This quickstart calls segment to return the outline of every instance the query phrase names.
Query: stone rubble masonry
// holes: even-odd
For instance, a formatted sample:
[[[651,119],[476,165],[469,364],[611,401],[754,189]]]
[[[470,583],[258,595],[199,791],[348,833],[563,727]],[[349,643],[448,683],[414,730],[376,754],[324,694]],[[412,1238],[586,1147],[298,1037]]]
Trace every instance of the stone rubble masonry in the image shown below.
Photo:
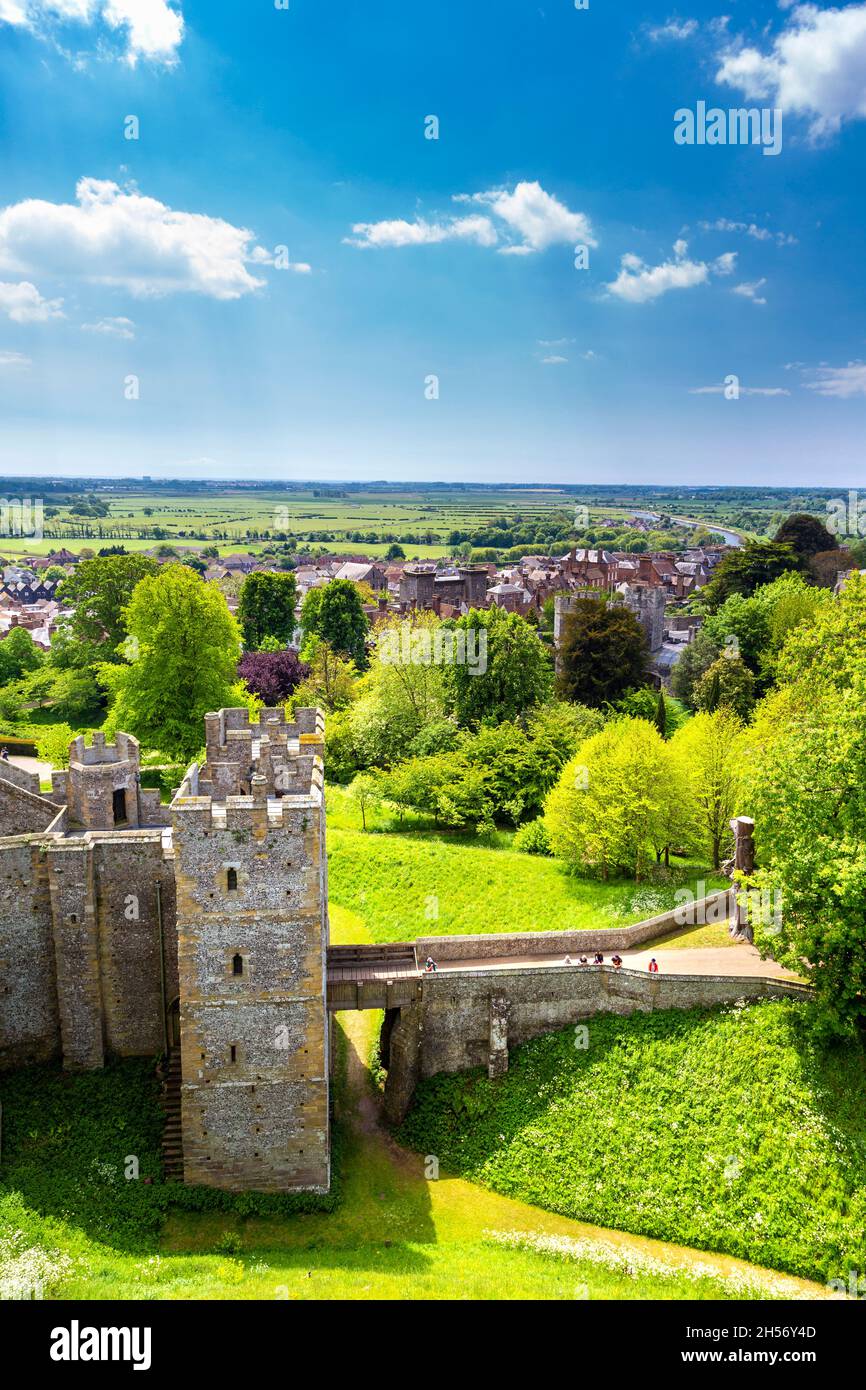
[[[728,921],[735,910],[736,890],[723,889],[693,903],[681,906],[630,926],[591,930],[565,929],[561,931],[502,933],[419,938],[415,943],[418,961],[424,961],[429,954],[436,962],[544,955],[556,956],[631,949],[655,938],[694,925],[709,925]]]
[[[98,1069],[108,1055],[157,1056],[169,1043],[169,1015],[179,1002],[183,1074],[182,1109],[187,1180],[236,1189],[324,1191],[329,1185],[329,1050],[326,1012],[327,886],[323,784],[323,718],[316,710],[299,710],[294,725],[281,712],[267,711],[251,726],[247,710],[226,710],[207,717],[208,760],[190,769],[169,813],[155,793],[140,788],[138,743],[127,735],[73,741],[69,771],[54,773],[51,799],[39,794],[31,779],[0,762],[0,1067],[11,1068],[57,1059],[68,1069]],[[243,959],[243,974],[234,975],[234,956]],[[234,870],[237,891],[229,889],[228,867]]]
[[[295,760],[310,773],[304,792],[295,768],[290,779],[295,790],[278,798],[279,770],[258,750],[295,741],[272,736],[286,726],[263,717],[249,749],[260,771],[248,763],[247,732],[232,710],[209,718],[207,763],[197,778],[188,776],[172,806],[176,877],[183,1083],[181,1095],[185,1181],[236,1190],[327,1190],[329,1186],[329,1033],[325,999],[328,926],[321,716],[300,711]],[[243,785],[249,776],[251,795],[227,794],[223,802],[194,792],[192,787]],[[232,745],[245,749],[237,761],[225,756]]]

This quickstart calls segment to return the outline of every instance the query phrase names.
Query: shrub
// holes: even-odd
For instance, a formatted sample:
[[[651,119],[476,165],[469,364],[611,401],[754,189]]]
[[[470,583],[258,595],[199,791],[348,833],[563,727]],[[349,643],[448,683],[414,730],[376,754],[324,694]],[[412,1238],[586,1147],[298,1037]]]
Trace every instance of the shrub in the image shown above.
[[[513,842],[514,849],[530,854],[545,855],[552,856],[552,850],[546,827],[541,817],[524,825],[516,832]]]

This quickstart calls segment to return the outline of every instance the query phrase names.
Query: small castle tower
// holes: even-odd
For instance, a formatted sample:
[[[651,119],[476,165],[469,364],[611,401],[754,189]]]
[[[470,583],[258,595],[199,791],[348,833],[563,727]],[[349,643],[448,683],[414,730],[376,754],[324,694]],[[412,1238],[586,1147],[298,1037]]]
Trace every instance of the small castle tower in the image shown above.
[[[68,771],[54,773],[52,777],[53,795],[59,802],[68,804],[70,824],[87,830],[136,829],[144,822],[145,816],[141,802],[139,746],[138,741],[130,735],[118,733],[113,744],[106,742],[104,733],[97,731],[92,734],[92,744],[88,746],[83,735],[75,738],[70,745],[70,759]]]
[[[262,711],[262,723],[251,726],[246,710],[225,710],[207,717],[207,763],[191,768],[171,807],[176,881],[182,1077],[181,1106],[185,1181],[235,1190],[327,1190],[329,1186],[329,1129],[328,1034],[325,991],[328,929],[323,772],[323,717],[315,710],[298,711],[296,723],[287,725],[283,711]]]

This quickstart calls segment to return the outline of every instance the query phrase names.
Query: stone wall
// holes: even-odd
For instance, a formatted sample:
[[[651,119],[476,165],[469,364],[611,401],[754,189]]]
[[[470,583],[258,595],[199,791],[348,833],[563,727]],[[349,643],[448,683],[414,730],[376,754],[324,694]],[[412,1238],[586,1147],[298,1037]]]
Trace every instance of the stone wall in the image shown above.
[[[403,1011],[390,1036],[390,1065],[386,1086],[386,1114],[393,1123],[405,1116],[417,1079],[484,1065],[493,1076],[507,1069],[507,1049],[544,1034],[586,1021],[599,1013],[627,1014],[658,1009],[708,1007],[727,1002],[773,998],[808,998],[811,992],[806,986],[762,977],[724,977],[652,974],[609,966],[592,967],[562,966],[451,972],[423,976],[421,1002]]]
[[[38,837],[21,837],[0,844],[0,1064],[6,1067],[18,1067],[51,1060],[60,1053],[60,1033],[47,870]]]
[[[696,903],[676,908],[633,925],[606,929],[478,934],[418,938],[415,943],[417,958],[422,963],[429,954],[437,962],[477,959],[513,958],[527,956],[560,956],[631,949],[659,937],[676,932],[693,923],[708,924],[727,921],[734,906],[732,890],[721,890]],[[688,921],[684,924],[683,915],[688,913]]]
[[[165,1050],[164,1009],[178,994],[176,947],[175,893],[173,861],[165,855],[158,831],[99,837],[93,846],[97,901],[97,930],[105,1049],[121,1056],[155,1055]],[[163,990],[163,960],[166,981]]]
[[[125,1056],[155,1055],[165,1048],[164,1009],[178,994],[173,862],[164,850],[159,829],[128,834],[14,838],[0,844],[0,1066],[8,1068],[60,1055],[69,1069],[102,1067],[106,1050]]]
[[[56,817],[62,807],[7,778],[0,778],[0,835],[9,836],[44,831]]]

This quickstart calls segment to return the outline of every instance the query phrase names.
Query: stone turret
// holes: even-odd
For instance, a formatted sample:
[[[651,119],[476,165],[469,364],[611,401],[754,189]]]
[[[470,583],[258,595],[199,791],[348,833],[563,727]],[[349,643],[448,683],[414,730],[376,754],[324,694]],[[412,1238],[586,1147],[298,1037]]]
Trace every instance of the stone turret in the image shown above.
[[[106,742],[104,733],[97,731],[92,735],[92,744],[88,746],[83,735],[74,739],[70,746],[69,771],[52,774],[53,798],[67,803],[70,825],[89,830],[137,829],[145,820],[141,803],[139,743],[132,735],[117,733],[114,744]]]

